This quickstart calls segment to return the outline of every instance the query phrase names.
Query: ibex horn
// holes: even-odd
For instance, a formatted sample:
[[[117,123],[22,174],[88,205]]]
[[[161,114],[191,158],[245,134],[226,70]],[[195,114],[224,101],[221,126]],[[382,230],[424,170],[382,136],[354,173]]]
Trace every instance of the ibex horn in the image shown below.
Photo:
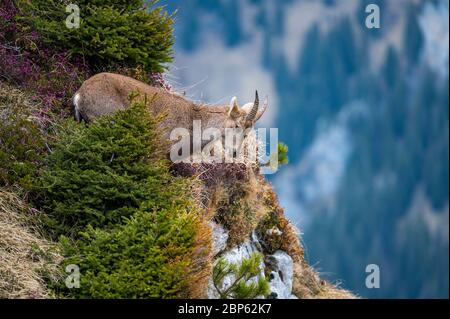
[[[260,119],[267,109],[268,105],[268,98],[266,95],[266,98],[265,98],[262,110],[259,111],[256,116],[255,121],[256,122]]]
[[[255,95],[255,99],[254,104],[251,110],[247,116],[246,119],[246,121],[251,122],[253,122],[258,112],[259,104],[259,100],[258,91],[256,91]]]

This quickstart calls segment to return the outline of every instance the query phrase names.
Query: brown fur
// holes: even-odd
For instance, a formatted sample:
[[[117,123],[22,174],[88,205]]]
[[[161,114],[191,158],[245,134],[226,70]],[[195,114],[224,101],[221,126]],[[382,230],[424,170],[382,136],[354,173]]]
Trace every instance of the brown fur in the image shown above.
[[[162,125],[167,129],[167,133],[166,137],[168,138],[171,130],[178,127],[185,128],[192,132],[193,120],[202,120],[202,130],[211,127],[220,128],[223,134],[225,128],[245,127],[246,123],[245,119],[248,111],[240,108],[235,108],[230,114],[228,105],[211,106],[194,103],[175,93],[169,92],[164,89],[151,86],[126,76],[110,73],[100,73],[85,81],[74,96],[75,112],[83,119],[88,122],[92,121],[99,116],[110,114],[117,110],[126,108],[130,106],[129,97],[132,93],[138,93],[138,99],[151,101],[150,106],[150,111],[155,115],[163,113],[167,115]]]

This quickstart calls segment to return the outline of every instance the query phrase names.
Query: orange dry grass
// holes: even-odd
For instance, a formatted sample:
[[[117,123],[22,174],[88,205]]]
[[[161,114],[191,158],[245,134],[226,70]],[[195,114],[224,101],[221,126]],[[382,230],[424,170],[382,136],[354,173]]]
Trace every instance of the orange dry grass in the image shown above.
[[[190,258],[191,262],[190,267],[190,278],[187,289],[187,294],[186,298],[191,298],[195,299],[200,298],[205,298],[206,294],[208,281],[212,273],[212,241],[211,228],[208,223],[209,219],[207,216],[196,216],[195,225],[196,223],[196,236],[194,246],[191,251]]]
[[[263,224],[259,225],[259,234],[264,242],[267,250],[271,253],[279,249],[288,253],[294,261],[299,261],[304,259],[304,253],[299,240],[299,234],[296,228],[285,218],[284,211],[279,204],[278,199],[270,184],[264,181],[262,183],[264,191],[264,202],[266,209],[266,214],[264,218]],[[271,234],[267,232],[270,228],[279,230],[281,234],[273,233]]]

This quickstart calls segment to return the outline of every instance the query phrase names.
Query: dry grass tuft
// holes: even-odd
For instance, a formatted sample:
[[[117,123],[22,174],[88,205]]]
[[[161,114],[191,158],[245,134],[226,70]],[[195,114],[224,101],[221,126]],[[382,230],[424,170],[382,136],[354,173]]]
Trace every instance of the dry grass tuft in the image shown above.
[[[294,263],[294,276],[292,293],[301,299],[354,299],[358,297],[336,285],[333,285],[326,281],[321,279],[316,271],[303,259]]]
[[[47,109],[31,95],[23,90],[0,81],[0,119],[3,121],[12,115],[21,115],[28,116],[27,120],[37,124],[40,129],[42,134],[47,134],[49,129],[53,127],[56,124],[57,120],[56,116]],[[20,114],[16,113],[20,111]]]
[[[348,291],[333,285],[327,282],[325,282],[323,287],[321,291],[318,295],[315,296],[316,299],[356,299],[359,297]]]
[[[52,297],[45,284],[45,276],[57,280],[58,276],[58,265],[62,258],[57,252],[53,244],[47,241],[37,234],[36,230],[29,222],[27,217],[30,213],[27,209],[26,205],[14,194],[0,189],[0,298],[48,298]]]
[[[189,260],[191,260],[190,269],[190,281],[189,281],[186,293],[186,298],[196,299],[201,298],[206,298],[207,287],[209,279],[212,274],[212,265],[213,261],[212,246],[212,230],[209,224],[210,217],[207,213],[203,215],[201,214],[196,215],[195,220],[196,235],[194,244],[190,254]]]
[[[285,218],[284,211],[279,204],[278,198],[270,184],[264,181],[262,184],[264,195],[264,204],[266,212],[267,212],[259,225],[258,224],[257,233],[261,240],[266,251],[271,254],[278,250],[282,250],[288,253],[295,262],[300,261],[304,259],[304,253],[299,240],[299,234],[296,228]]]
[[[294,277],[292,291],[298,298],[303,299],[307,299],[312,298],[321,292],[321,281],[319,277],[315,271],[303,260],[294,263]]]
[[[216,186],[211,193],[211,201],[208,209],[216,212],[214,218],[216,222],[224,226],[229,232],[228,248],[240,244],[248,238],[255,229],[261,219],[266,213],[262,200],[263,192],[260,179],[261,177],[255,174],[251,168],[246,175],[247,177],[241,181],[237,181],[233,184],[227,184],[226,181]]]

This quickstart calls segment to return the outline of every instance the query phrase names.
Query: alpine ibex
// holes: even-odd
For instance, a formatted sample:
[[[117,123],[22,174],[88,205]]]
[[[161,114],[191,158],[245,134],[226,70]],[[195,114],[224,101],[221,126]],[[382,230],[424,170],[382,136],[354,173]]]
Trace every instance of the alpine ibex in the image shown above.
[[[226,128],[241,128],[245,131],[253,126],[261,117],[267,109],[267,99],[260,111],[258,93],[256,92],[255,101],[239,107],[236,97],[232,97],[230,105],[211,106],[195,103],[186,99],[182,96],[164,89],[151,86],[132,78],[117,74],[109,73],[100,73],[86,80],[75,94],[73,100],[75,111],[75,116],[78,121],[84,120],[89,122],[102,115],[110,114],[119,109],[123,109],[129,106],[129,95],[135,91],[141,99],[145,96],[152,99],[150,110],[154,115],[163,112],[167,114],[162,123],[168,138],[171,131],[176,128],[184,128],[192,133],[194,120],[201,120],[201,129],[214,128],[219,129],[223,138]],[[202,146],[209,142],[202,141]]]

